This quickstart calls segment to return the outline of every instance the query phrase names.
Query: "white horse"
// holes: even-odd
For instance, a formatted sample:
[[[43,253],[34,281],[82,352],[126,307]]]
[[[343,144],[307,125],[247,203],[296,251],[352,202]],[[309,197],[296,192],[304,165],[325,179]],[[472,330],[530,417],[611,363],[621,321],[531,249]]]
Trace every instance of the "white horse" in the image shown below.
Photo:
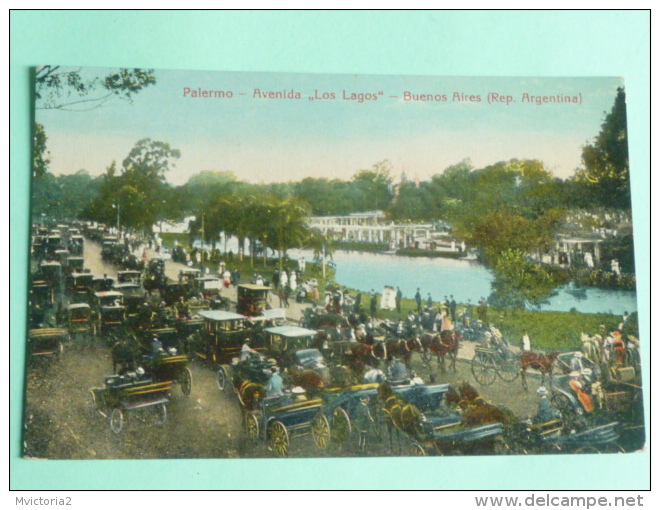
[[[591,361],[595,363],[600,363],[602,359],[602,350],[601,345],[602,339],[599,334],[592,337],[584,333],[581,333],[582,349],[585,356]]]

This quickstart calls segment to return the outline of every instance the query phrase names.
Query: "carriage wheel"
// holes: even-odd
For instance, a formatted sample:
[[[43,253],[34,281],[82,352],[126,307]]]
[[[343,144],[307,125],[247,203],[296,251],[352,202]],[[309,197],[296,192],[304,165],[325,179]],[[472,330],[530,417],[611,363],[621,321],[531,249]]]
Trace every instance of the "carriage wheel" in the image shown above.
[[[497,372],[495,362],[490,355],[483,353],[477,353],[474,357],[471,364],[471,369],[474,377],[482,386],[488,386],[492,384],[497,377]]]
[[[426,451],[420,444],[415,442],[410,447],[409,452],[410,456],[427,456]]]
[[[352,429],[350,419],[346,411],[343,408],[339,407],[334,410],[332,418],[331,434],[333,440],[339,443],[344,443],[351,437]]]
[[[220,366],[218,370],[216,379],[218,387],[222,392],[226,389],[228,380],[229,380],[228,374],[225,367],[224,366]]]
[[[167,409],[166,404],[162,403],[155,406],[155,415],[154,422],[157,426],[161,426],[165,424],[167,420]]]
[[[557,393],[550,399],[553,405],[561,414],[565,429],[569,429],[572,428],[577,416],[577,413],[573,403],[567,395],[561,393]]]
[[[391,408],[390,409],[390,415],[394,424],[398,429],[402,429],[403,424],[402,423],[401,414],[402,416],[402,409],[401,407],[398,403]]]
[[[110,426],[113,433],[118,434],[122,431],[123,427],[124,418],[122,410],[119,408],[114,408],[111,413],[110,418]]]
[[[316,446],[320,449],[326,449],[330,441],[330,426],[327,419],[321,410],[312,418],[311,427],[311,433]]]
[[[386,399],[384,407],[391,413],[391,409],[399,405],[399,401],[397,396],[396,395],[392,395]]]
[[[239,399],[242,404],[247,410],[251,410],[255,408],[257,404],[265,394],[265,391],[262,385],[255,383],[249,382],[243,385],[239,390],[238,395]]]
[[[501,379],[507,382],[513,382],[519,377],[520,373],[520,368],[516,359],[510,359],[503,362],[499,367],[497,374]]]
[[[285,457],[288,455],[289,439],[288,432],[285,426],[282,422],[275,420],[268,427],[268,436],[269,448],[279,457]]]
[[[257,417],[254,413],[249,412],[245,414],[245,422],[244,424],[246,433],[249,440],[254,441],[258,440],[259,434],[259,425]]]
[[[96,396],[93,390],[90,390],[88,396],[88,406],[87,406],[89,414],[90,417],[94,417],[98,411],[98,406]]]
[[[180,383],[182,392],[185,396],[189,396],[191,394],[193,383],[193,379],[191,370],[186,366],[180,376],[179,383]]]

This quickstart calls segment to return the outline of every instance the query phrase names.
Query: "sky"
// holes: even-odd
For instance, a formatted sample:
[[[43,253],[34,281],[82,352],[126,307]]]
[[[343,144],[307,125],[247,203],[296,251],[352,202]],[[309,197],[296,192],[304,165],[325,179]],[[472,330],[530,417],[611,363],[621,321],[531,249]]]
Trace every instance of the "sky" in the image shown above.
[[[308,177],[350,179],[357,171],[370,168],[379,161],[390,160],[395,178],[404,171],[409,179],[425,180],[468,157],[476,169],[511,159],[539,159],[557,177],[568,178],[581,163],[581,148],[597,136],[605,116],[612,108],[617,87],[624,85],[620,78],[501,78],[245,73],[155,70],[156,84],[136,94],[131,102],[113,100],[88,111],[36,110],[35,120],[44,125],[51,162],[49,170],[56,175],[74,173],[82,169],[94,176],[102,174],[114,159],[119,166],[136,142],[144,138],[165,142],[182,153],[166,177],[172,185],[182,185],[194,174],[203,171],[232,171],[239,180],[260,183],[296,181]],[[534,97],[554,97],[558,95],[577,101],[536,103]],[[299,93],[299,99],[262,97],[269,92]],[[110,69],[84,68],[83,76],[104,76]],[[200,97],[204,90],[221,97]]]

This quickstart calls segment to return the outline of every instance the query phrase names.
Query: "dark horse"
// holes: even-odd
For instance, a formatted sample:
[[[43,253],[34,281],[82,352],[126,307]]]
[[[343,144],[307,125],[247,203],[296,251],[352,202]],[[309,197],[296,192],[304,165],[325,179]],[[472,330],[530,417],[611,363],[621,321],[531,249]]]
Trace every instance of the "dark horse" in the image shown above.
[[[378,342],[373,345],[374,355],[380,359],[386,360],[390,360],[394,357],[396,357],[402,361],[409,369],[413,351],[422,352],[423,347],[420,341],[417,337],[413,337],[406,339],[391,339],[384,342]]]
[[[510,423],[518,421],[513,412],[505,408],[498,407],[488,402],[467,382],[463,382],[457,393],[452,387],[446,394],[446,400],[449,405],[457,405],[464,413],[462,422],[466,425],[475,426],[479,426],[494,423]]]
[[[445,362],[445,357],[449,356],[450,366],[455,373],[457,371],[456,364],[457,356],[462,337],[460,331],[443,330],[439,335],[435,334],[426,333],[419,339],[422,347],[422,357],[425,363],[430,364],[431,353],[437,356],[438,365],[443,373],[446,371]]]
[[[559,353],[555,352],[547,354],[541,353],[536,353],[529,351],[524,351],[520,354],[521,366],[521,379],[523,387],[527,392],[528,388],[526,378],[526,370],[531,367],[540,371],[542,376],[541,385],[543,385],[547,374],[552,382],[553,364]]]

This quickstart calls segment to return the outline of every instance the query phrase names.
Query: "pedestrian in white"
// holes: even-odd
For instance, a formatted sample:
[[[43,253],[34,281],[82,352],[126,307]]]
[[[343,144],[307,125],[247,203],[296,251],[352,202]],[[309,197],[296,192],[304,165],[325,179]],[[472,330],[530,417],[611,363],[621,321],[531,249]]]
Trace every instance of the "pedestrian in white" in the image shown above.
[[[289,286],[291,290],[292,291],[296,291],[297,287],[297,280],[296,273],[292,271],[291,276],[289,282]]]
[[[531,351],[531,344],[529,336],[527,331],[524,331],[524,333],[522,339],[522,350],[525,351]]]
[[[280,284],[282,287],[286,287],[288,283],[289,279],[286,270],[283,270],[280,275]]]

